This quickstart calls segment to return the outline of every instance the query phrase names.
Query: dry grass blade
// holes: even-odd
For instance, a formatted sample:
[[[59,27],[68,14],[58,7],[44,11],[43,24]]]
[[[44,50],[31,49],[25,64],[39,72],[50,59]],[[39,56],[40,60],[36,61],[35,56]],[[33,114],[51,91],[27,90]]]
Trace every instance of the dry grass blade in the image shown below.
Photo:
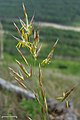
[[[73,86],[71,89],[66,92],[65,92],[63,97],[65,97],[61,100],[63,101],[67,98],[68,98],[71,93],[73,92],[76,87],[77,86]]]
[[[47,58],[42,61],[41,65],[44,65],[49,64],[51,59],[53,55],[53,53],[57,44],[58,40],[57,40],[53,46],[52,49],[48,55]]]
[[[33,15],[31,20],[30,23],[31,24],[33,24],[34,19],[34,15]]]
[[[58,38],[57,40],[53,46],[51,52],[48,54],[47,59],[51,60],[49,59],[51,59],[56,46],[59,40]]]
[[[17,48],[18,51],[22,58],[26,64],[27,65],[29,65],[26,59],[21,51]]]
[[[21,39],[16,37],[13,35],[11,36],[19,42],[23,42],[22,41]]]
[[[27,27],[25,23],[20,19],[20,22],[22,26],[20,30],[22,30],[24,28],[26,31],[27,29]]]
[[[18,42],[18,45],[17,43],[16,47],[23,45],[21,46],[25,46],[30,49],[31,49],[31,46],[30,48],[31,44],[30,42],[25,42],[25,41],[22,37],[23,41],[20,39],[12,35]],[[21,47],[19,47],[19,48],[20,48]]]
[[[25,17],[26,23],[27,27],[28,25],[28,17],[26,11],[26,9],[24,3],[23,4],[23,8]]]
[[[34,31],[34,41],[38,43],[39,41],[39,32],[38,31]]]
[[[55,49],[56,46],[59,40],[58,38],[57,40],[54,45],[53,44],[52,50]]]
[[[16,77],[14,77],[17,82],[24,88],[26,89],[27,88],[23,82]]]
[[[42,46],[43,45],[41,45],[38,50],[36,54],[36,56],[37,58],[41,50]]]
[[[53,55],[53,50],[50,50],[52,51],[48,54],[47,59],[49,61],[50,61]]]
[[[9,66],[9,70],[13,73],[14,77],[15,77],[15,76],[21,80],[24,80],[23,76],[20,75],[15,71],[11,68]]]
[[[17,60],[16,61],[17,63],[22,70],[25,74],[27,78],[31,76],[29,74],[23,65]]]
[[[63,101],[67,99],[74,90],[76,87],[77,86],[73,86],[71,89],[65,92],[62,93],[64,94],[56,99],[59,100],[63,102]]]
[[[21,36],[22,40],[21,39],[16,37],[12,35],[12,37],[18,41],[18,44],[15,46],[20,48],[21,44],[23,46],[25,46],[26,43],[24,39],[23,39]]]
[[[21,33],[19,29],[15,23],[13,23],[19,34],[20,36],[21,34]]]

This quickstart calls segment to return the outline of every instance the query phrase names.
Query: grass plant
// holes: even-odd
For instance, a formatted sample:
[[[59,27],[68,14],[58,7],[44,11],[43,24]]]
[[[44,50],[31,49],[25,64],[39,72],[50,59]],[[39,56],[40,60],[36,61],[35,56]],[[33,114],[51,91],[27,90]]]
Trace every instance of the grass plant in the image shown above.
[[[46,94],[45,89],[43,83],[43,79],[42,68],[48,65],[49,64],[50,64],[54,51],[58,42],[58,40],[55,41],[57,42],[55,42],[47,56],[43,60],[39,61],[38,62],[38,57],[42,47],[43,46],[39,44],[40,40],[39,33],[39,28],[35,29],[34,24],[34,14],[30,22],[28,21],[28,17],[26,11],[25,5],[23,3],[23,8],[24,12],[25,22],[21,19],[19,19],[21,25],[20,29],[16,24],[15,22],[14,25],[19,35],[19,37],[12,35],[18,42],[16,46],[17,49],[24,63],[24,64],[17,59],[16,58],[16,62],[19,67],[20,68],[18,72],[13,69],[9,67],[10,70],[12,75],[13,75],[16,81],[25,89],[27,89],[27,86],[25,84],[25,78],[27,82],[29,80],[33,81],[33,86],[37,86],[36,87],[32,87],[35,89],[31,89],[31,86],[28,86],[29,89],[34,93],[36,101],[38,102],[40,109],[41,119],[44,120],[49,120],[48,109],[46,97]],[[75,86],[74,86],[69,90],[65,92],[63,92],[62,96],[57,98],[60,102],[66,101],[66,107],[68,107],[68,101],[67,99],[71,93],[72,93],[75,88]],[[24,55],[22,51],[23,48],[25,48],[29,53],[31,57],[32,60],[31,64],[29,61]],[[37,73],[36,74],[34,67],[35,69],[36,62],[38,65],[38,73]],[[26,117],[30,120],[32,120],[32,118],[28,117]],[[36,75],[38,74],[38,76]]]

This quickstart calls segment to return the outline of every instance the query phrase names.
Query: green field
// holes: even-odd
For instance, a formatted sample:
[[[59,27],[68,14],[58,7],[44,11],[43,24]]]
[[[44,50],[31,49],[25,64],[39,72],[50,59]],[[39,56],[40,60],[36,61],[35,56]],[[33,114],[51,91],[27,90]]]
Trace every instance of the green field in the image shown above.
[[[41,21],[52,22],[64,24],[68,25],[75,24],[75,25],[80,24],[80,2],[79,0],[75,1],[77,0],[55,0],[57,1],[53,0],[48,0],[50,1],[42,0],[24,0],[25,4],[26,4],[28,13],[30,16],[31,17],[34,13],[35,11],[35,20],[37,21]],[[7,1],[3,0],[0,0],[0,19],[4,20],[14,18],[23,17],[22,12],[22,0],[10,0],[12,1],[8,0]]]

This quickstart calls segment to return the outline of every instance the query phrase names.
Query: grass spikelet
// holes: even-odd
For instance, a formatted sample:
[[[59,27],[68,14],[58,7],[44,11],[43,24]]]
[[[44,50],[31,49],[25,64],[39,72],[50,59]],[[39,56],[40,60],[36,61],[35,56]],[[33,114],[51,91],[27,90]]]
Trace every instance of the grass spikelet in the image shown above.
[[[21,34],[21,33],[17,25],[15,24],[17,23],[13,23],[15,27],[19,34],[20,36]]]
[[[41,44],[40,46],[36,53],[36,56],[37,58],[41,50],[42,46]]]
[[[25,57],[21,51],[17,48],[18,51],[22,58],[26,64],[26,65],[30,66],[29,65]]]
[[[27,78],[31,76],[29,74],[23,65],[17,60],[16,61],[17,63],[21,69],[25,74]]]
[[[52,48],[53,51],[55,49],[57,44],[59,40],[58,38],[57,40],[54,44]]]
[[[22,76],[15,71],[11,68],[9,66],[9,70],[13,73],[13,76],[19,78],[20,80],[24,80],[23,76]]]
[[[26,20],[26,24],[28,27],[28,17],[26,11],[26,9],[24,4],[23,2],[23,7],[25,19]]]
[[[60,102],[66,101],[66,107],[69,107],[68,100],[67,99],[74,90],[76,87],[77,86],[73,86],[71,89],[65,92],[62,93],[64,94],[56,99],[60,101],[62,101]]]
[[[43,66],[50,63],[51,59],[52,59],[53,53],[57,44],[58,40],[57,40],[53,46],[52,49],[48,55],[46,59],[45,59],[41,62],[41,66],[42,64]]]
[[[39,32],[38,31],[34,31],[34,41],[38,43],[39,41]]]
[[[30,25],[32,25],[34,20],[34,16],[33,14],[31,21],[30,20]]]
[[[26,89],[27,88],[25,84],[20,80],[16,77],[14,77],[17,82],[24,88]]]

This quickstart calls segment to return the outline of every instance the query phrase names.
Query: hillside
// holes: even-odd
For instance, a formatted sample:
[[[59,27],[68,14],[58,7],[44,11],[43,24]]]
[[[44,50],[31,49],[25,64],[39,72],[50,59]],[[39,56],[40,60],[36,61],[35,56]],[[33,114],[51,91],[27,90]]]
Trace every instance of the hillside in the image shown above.
[[[41,21],[52,22],[64,24],[80,24],[80,0],[53,0],[45,1],[47,0],[24,0],[25,3],[27,7],[28,13],[31,17],[34,13],[35,11],[35,17],[36,15],[35,20],[37,21]],[[22,17],[22,0],[5,0],[7,1],[3,0],[0,0],[0,19],[7,20],[5,19],[15,18]]]

